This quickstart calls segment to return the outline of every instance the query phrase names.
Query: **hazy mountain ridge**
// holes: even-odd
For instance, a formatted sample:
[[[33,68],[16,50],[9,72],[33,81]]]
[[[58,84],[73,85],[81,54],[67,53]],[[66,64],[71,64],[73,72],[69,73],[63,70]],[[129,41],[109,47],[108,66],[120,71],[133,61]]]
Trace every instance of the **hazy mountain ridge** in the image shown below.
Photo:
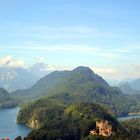
[[[43,63],[37,63],[28,68],[7,66],[0,66],[0,87],[4,88],[10,92],[13,91],[21,89],[25,89],[30,87],[34,85],[39,79],[53,71],[53,67],[52,69],[50,66]]]
[[[9,91],[13,91],[19,89],[24,89],[29,87],[33,85],[39,78],[35,75],[29,72],[25,69],[20,67],[0,67],[0,87],[2,87]]]
[[[30,88],[23,90],[19,90],[12,93],[13,96],[21,98],[26,101],[29,101],[39,99],[39,98],[47,96],[51,99],[61,102],[61,103],[68,104],[79,101],[86,102],[95,102],[103,104],[112,110],[115,114],[119,116],[122,115],[126,115],[130,112],[137,111],[139,108],[136,102],[136,100],[131,97],[124,94],[117,88],[113,88],[109,86],[105,80],[101,77],[95,74],[90,68],[84,67],[79,67],[71,71],[56,71],[50,74],[49,74],[38,81],[35,85]]]
[[[11,96],[5,89],[1,88],[0,89],[0,108],[3,108],[1,109],[6,108],[11,108],[16,106],[17,105],[17,101],[13,98]]]
[[[86,67],[79,67],[71,71],[66,70],[64,71],[56,71],[49,74],[44,77],[38,81],[35,85],[30,88],[24,90],[20,90],[13,92],[13,94],[22,96],[22,95],[26,94],[26,96],[37,98],[42,96],[50,94],[51,95],[52,95],[53,90],[55,92],[55,90],[60,88],[66,84],[67,83],[72,84],[73,81],[72,89],[73,88],[79,86],[77,85],[82,83],[80,82],[92,81],[95,85],[95,83],[103,86],[104,87],[109,87],[109,86],[102,78],[95,74],[94,74],[92,70]],[[59,92],[59,91],[60,90],[56,91]],[[53,93],[53,94],[57,94],[55,93]],[[32,93],[33,92],[35,93]]]
[[[136,78],[138,79],[133,80],[130,84],[133,89],[136,90],[140,91],[140,78]]]
[[[123,92],[127,94],[140,94],[140,78],[134,80],[130,82],[125,81],[127,82],[121,82],[118,86],[121,90]]]
[[[41,78],[50,73],[55,70],[50,66],[46,64],[42,63],[35,63],[35,64],[31,66],[28,68],[27,69],[28,71],[37,76],[40,78]]]

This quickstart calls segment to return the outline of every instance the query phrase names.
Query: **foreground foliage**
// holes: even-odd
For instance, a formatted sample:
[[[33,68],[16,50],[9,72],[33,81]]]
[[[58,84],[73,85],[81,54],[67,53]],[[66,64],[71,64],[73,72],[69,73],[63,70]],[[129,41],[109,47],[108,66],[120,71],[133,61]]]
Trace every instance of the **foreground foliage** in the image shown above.
[[[67,106],[59,105],[59,103],[56,107],[56,103],[47,99],[41,99],[33,103],[31,103],[27,108],[27,106],[20,111],[18,118],[18,122],[27,124],[29,127],[31,119],[36,120],[38,120],[39,123],[38,128],[33,130],[28,136],[27,139],[38,140],[45,140],[43,139],[52,140],[60,139],[69,140],[79,140],[84,138],[88,136],[90,131],[90,130],[95,128],[96,121],[101,119],[105,120],[109,120],[113,126],[115,132],[117,127],[119,126],[117,121],[116,120],[108,110],[104,108],[97,104],[91,103],[84,103],[86,102],[79,103],[75,103],[71,105]],[[36,128],[36,124],[35,127]]]
[[[140,119],[133,119],[125,121],[119,123],[113,116],[112,113],[100,105],[98,104],[82,102],[76,103],[66,106],[53,101],[47,98],[43,98],[36,101],[27,105],[20,110],[18,117],[18,123],[26,124],[27,125],[33,128],[33,129],[28,135],[26,139],[27,140],[133,140],[139,140],[140,138]],[[90,130],[95,129],[95,125],[97,120],[108,120],[112,124],[114,135],[108,138],[107,137],[99,136],[93,136],[89,135]],[[37,122],[37,124],[35,123],[29,123],[32,122]]]

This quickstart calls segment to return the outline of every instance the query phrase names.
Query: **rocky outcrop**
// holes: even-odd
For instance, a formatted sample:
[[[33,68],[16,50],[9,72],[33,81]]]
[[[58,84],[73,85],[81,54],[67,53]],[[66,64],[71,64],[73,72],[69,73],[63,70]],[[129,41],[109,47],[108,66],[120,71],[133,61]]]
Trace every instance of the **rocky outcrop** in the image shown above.
[[[28,121],[27,125],[31,128],[34,129],[39,129],[40,127],[39,122],[36,118],[35,116],[32,116]]]
[[[99,120],[101,121],[96,121],[96,129],[95,130],[91,130],[90,133],[92,135],[99,135],[107,137],[111,136],[113,133],[112,129],[112,125],[106,120]]]

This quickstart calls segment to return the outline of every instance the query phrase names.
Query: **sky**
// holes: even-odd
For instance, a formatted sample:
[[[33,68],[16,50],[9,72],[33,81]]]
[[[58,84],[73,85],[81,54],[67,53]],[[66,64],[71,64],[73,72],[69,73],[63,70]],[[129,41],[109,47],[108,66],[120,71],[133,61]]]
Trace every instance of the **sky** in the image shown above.
[[[60,70],[67,69],[72,69],[78,66],[89,66],[93,71],[107,79],[117,79],[136,78],[140,77],[140,17],[140,0],[2,0],[0,2],[0,65],[4,65],[4,61],[12,61],[10,66],[17,65],[15,66],[27,67],[38,62],[43,62],[50,65],[56,69]]]

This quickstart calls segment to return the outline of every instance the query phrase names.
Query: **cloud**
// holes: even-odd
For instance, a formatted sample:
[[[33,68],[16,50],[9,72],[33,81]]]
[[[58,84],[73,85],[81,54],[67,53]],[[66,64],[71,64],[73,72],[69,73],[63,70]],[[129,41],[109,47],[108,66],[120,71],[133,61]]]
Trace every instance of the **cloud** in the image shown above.
[[[99,68],[95,67],[94,66],[93,70],[95,73],[102,74],[108,74],[117,73],[119,71],[117,69],[111,68],[101,68],[97,67]]]
[[[20,48],[19,46],[15,47],[6,47],[8,48],[15,52],[18,51],[16,52],[21,51],[21,52],[24,51],[22,52],[29,51],[45,51],[50,52],[48,51],[53,52],[70,52],[85,53],[106,53],[104,52],[108,53],[107,52],[106,50],[99,47],[86,45],[79,45],[81,44],[75,45],[66,45],[68,44],[64,45],[47,45],[41,44],[35,45],[37,44],[33,44],[29,45],[20,45]],[[5,49],[6,48],[1,48],[1,51],[4,51]]]
[[[122,72],[123,71],[117,68],[109,67],[93,67],[92,70],[96,73],[101,76],[105,79],[109,79],[122,80],[129,77],[127,76],[129,75],[127,75]]]
[[[15,47],[16,46],[12,47],[12,46],[6,48],[7,51],[7,48],[12,51],[15,52],[21,52],[32,51],[32,52],[36,51],[39,52],[37,51],[45,52],[43,51],[50,52],[59,52],[57,53],[64,52],[71,52],[84,53],[99,52],[102,50],[98,47],[93,47],[86,45],[44,45],[40,44],[36,45],[34,44],[30,44],[32,45],[20,45],[20,48],[19,46]],[[1,48],[1,51],[5,51],[5,48]]]
[[[108,67],[109,68],[105,67],[93,67],[92,70],[96,73],[100,75],[106,79],[111,79],[122,80],[130,78],[134,79],[135,78],[139,78],[140,76],[140,64],[136,64],[136,63],[134,64],[126,64],[122,66],[116,68]]]
[[[14,59],[11,55],[7,55],[7,56],[0,58],[0,66],[11,67],[22,67],[24,65],[24,61],[22,60]]]
[[[78,53],[83,52],[95,52],[99,51],[99,48],[97,47],[91,47],[87,45],[69,45],[55,46],[49,46],[45,45],[47,46],[39,46],[41,47],[36,46],[32,47],[33,46],[25,47],[24,46],[24,50],[39,51],[51,51],[66,52],[80,52]]]
[[[139,78],[140,76],[140,64],[135,63],[133,64],[129,64],[124,67],[128,70],[124,70],[124,72],[123,70],[124,74],[131,76],[133,78]]]
[[[31,26],[33,27],[28,27],[27,32],[29,36],[30,33],[30,35],[39,39],[81,39],[98,38],[123,38],[127,36],[116,32],[111,32],[101,31],[98,29],[92,28],[94,27],[82,26],[73,26],[59,27],[43,26]]]
[[[18,46],[14,47],[10,46],[12,47],[7,47],[5,51],[5,48],[1,48],[0,50],[5,52],[6,50],[6,53],[8,48],[9,51],[7,52],[12,53],[12,52],[16,53],[14,52],[20,53],[33,52],[31,53],[35,52],[39,52],[43,53],[41,52],[54,53],[58,53],[62,54],[60,53],[72,54],[70,53],[75,54],[79,54],[77,55],[82,54],[88,55],[99,56],[101,58],[116,58],[120,57],[121,52],[120,52],[117,50],[110,49],[106,49],[102,47],[86,45],[76,44],[78,45],[67,45],[69,44],[63,45],[55,45],[35,44],[27,45],[23,44],[25,45],[20,45],[20,47]],[[122,53],[124,53],[123,51]]]
[[[57,69],[55,67],[49,64],[48,66],[47,64],[47,70],[50,71],[55,71]]]
[[[39,57],[41,58],[38,58],[37,62],[40,63],[44,63],[45,62],[45,58],[43,57]]]

